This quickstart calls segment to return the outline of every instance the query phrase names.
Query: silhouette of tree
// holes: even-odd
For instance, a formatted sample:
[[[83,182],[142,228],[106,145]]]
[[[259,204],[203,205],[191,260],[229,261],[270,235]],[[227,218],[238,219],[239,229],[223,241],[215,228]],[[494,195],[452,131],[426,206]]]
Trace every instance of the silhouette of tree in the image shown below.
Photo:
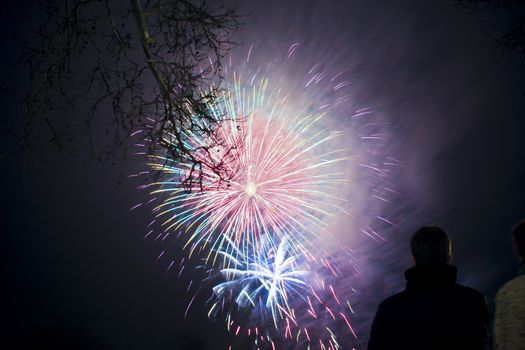
[[[191,171],[188,180],[196,179],[205,166],[222,175],[224,164],[205,157],[197,157],[185,138],[190,134],[209,141],[200,148],[208,151],[222,141],[217,132],[223,121],[223,116],[212,116],[207,105],[217,103],[221,95],[219,86],[223,70],[223,58],[233,46],[231,36],[241,25],[236,8],[227,7],[215,0],[32,0],[24,4],[34,31],[21,46],[16,69],[1,83],[0,92],[5,99],[10,93],[21,99],[24,106],[23,111],[1,116],[5,128],[16,140],[18,149],[27,151],[38,147],[42,141],[49,140],[58,150],[75,149],[89,145],[92,154],[102,161],[125,155],[131,132],[140,129],[149,141],[148,153],[153,153],[159,148],[169,153],[170,158],[188,164]],[[168,132],[172,139],[168,144],[163,139]],[[107,135],[96,135],[102,127]]]
[[[525,0],[457,0],[459,4],[467,8],[480,17],[483,21],[487,29],[487,33],[492,39],[494,48],[500,51],[516,51],[521,55],[521,59],[525,62]]]

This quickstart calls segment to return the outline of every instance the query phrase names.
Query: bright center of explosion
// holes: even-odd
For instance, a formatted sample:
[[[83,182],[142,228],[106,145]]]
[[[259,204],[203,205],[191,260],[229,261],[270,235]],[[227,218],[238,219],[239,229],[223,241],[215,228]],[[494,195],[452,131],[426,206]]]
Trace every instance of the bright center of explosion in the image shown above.
[[[250,181],[248,181],[245,188],[245,193],[250,197],[251,197],[255,196],[257,189],[257,188],[254,182]]]

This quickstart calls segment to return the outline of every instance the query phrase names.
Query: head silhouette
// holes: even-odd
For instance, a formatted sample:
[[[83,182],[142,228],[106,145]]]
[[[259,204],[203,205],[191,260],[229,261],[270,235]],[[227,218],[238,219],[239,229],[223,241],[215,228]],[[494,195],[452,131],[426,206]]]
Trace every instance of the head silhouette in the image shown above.
[[[522,220],[522,221],[515,225],[512,230],[512,236],[516,254],[522,259],[525,259],[525,220]]]
[[[440,227],[434,226],[424,226],[415,232],[410,241],[411,253],[416,265],[425,264],[447,264],[452,262],[452,258],[451,241],[449,237]]]

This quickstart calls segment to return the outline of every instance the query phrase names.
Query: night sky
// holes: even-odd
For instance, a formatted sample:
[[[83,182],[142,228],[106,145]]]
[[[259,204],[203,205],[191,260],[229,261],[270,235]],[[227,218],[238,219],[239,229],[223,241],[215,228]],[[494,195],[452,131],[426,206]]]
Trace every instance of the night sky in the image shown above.
[[[241,8],[246,15],[245,24],[236,38],[241,53],[253,45],[253,56],[283,55],[292,43],[301,43],[300,55],[307,64],[320,62],[337,70],[345,70],[352,84],[347,88],[355,106],[371,107],[392,125],[392,151],[403,164],[395,180],[401,195],[391,212],[400,228],[388,232],[387,242],[367,244],[368,251],[360,260],[364,271],[370,271],[370,278],[361,282],[368,301],[363,304],[359,328],[368,330],[378,301],[404,287],[403,271],[410,266],[407,241],[416,227],[429,223],[443,225],[454,241],[454,261],[459,270],[459,282],[484,292],[490,305],[498,288],[517,273],[517,260],[512,254],[510,227],[525,215],[525,149],[522,136],[525,131],[525,68],[518,53],[494,51],[487,29],[491,26],[490,19],[483,20],[451,1],[416,0],[394,1],[247,1]],[[2,316],[8,341],[16,341],[20,348],[68,348],[67,344],[84,344],[84,349],[225,349],[232,343],[239,349],[250,348],[228,335],[222,322],[208,321],[206,301],[210,291],[199,294],[185,319],[184,315],[191,295],[186,294],[186,285],[199,271],[186,271],[177,279],[178,270],[166,272],[167,262],[157,258],[164,248],[172,255],[180,254],[181,241],[166,244],[143,238],[152,215],[148,208],[129,209],[144,200],[147,193],[136,189],[141,181],[127,177],[145,166],[136,158],[99,163],[86,151],[60,152],[45,143],[37,150],[12,154],[0,160],[2,210],[0,216],[2,260]],[[13,68],[15,47],[13,32],[23,31],[29,18],[20,19],[18,9],[10,2],[0,6],[2,34],[2,77]],[[0,130],[0,155],[12,149],[16,141]],[[5,112],[21,109],[16,100],[3,100]],[[366,330],[360,342],[366,344]]]

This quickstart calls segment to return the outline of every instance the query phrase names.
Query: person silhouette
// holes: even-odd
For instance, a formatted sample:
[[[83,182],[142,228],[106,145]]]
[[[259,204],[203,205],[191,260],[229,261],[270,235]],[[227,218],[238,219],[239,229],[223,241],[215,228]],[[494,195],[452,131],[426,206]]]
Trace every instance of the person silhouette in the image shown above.
[[[415,265],[404,272],[407,281],[405,290],[386,299],[379,306],[371,328],[368,350],[398,349],[407,350],[457,349],[465,350],[484,349],[487,342],[489,314],[487,304],[483,294],[473,289],[456,283],[457,268],[452,265],[452,247],[450,238],[441,228],[434,226],[425,226],[416,231],[410,241],[410,249]]]
[[[515,252],[519,259],[519,267],[518,276],[504,284],[499,290],[496,295],[495,308],[495,314],[493,330],[493,350],[525,350],[525,219],[516,225],[512,230],[512,235]]]

